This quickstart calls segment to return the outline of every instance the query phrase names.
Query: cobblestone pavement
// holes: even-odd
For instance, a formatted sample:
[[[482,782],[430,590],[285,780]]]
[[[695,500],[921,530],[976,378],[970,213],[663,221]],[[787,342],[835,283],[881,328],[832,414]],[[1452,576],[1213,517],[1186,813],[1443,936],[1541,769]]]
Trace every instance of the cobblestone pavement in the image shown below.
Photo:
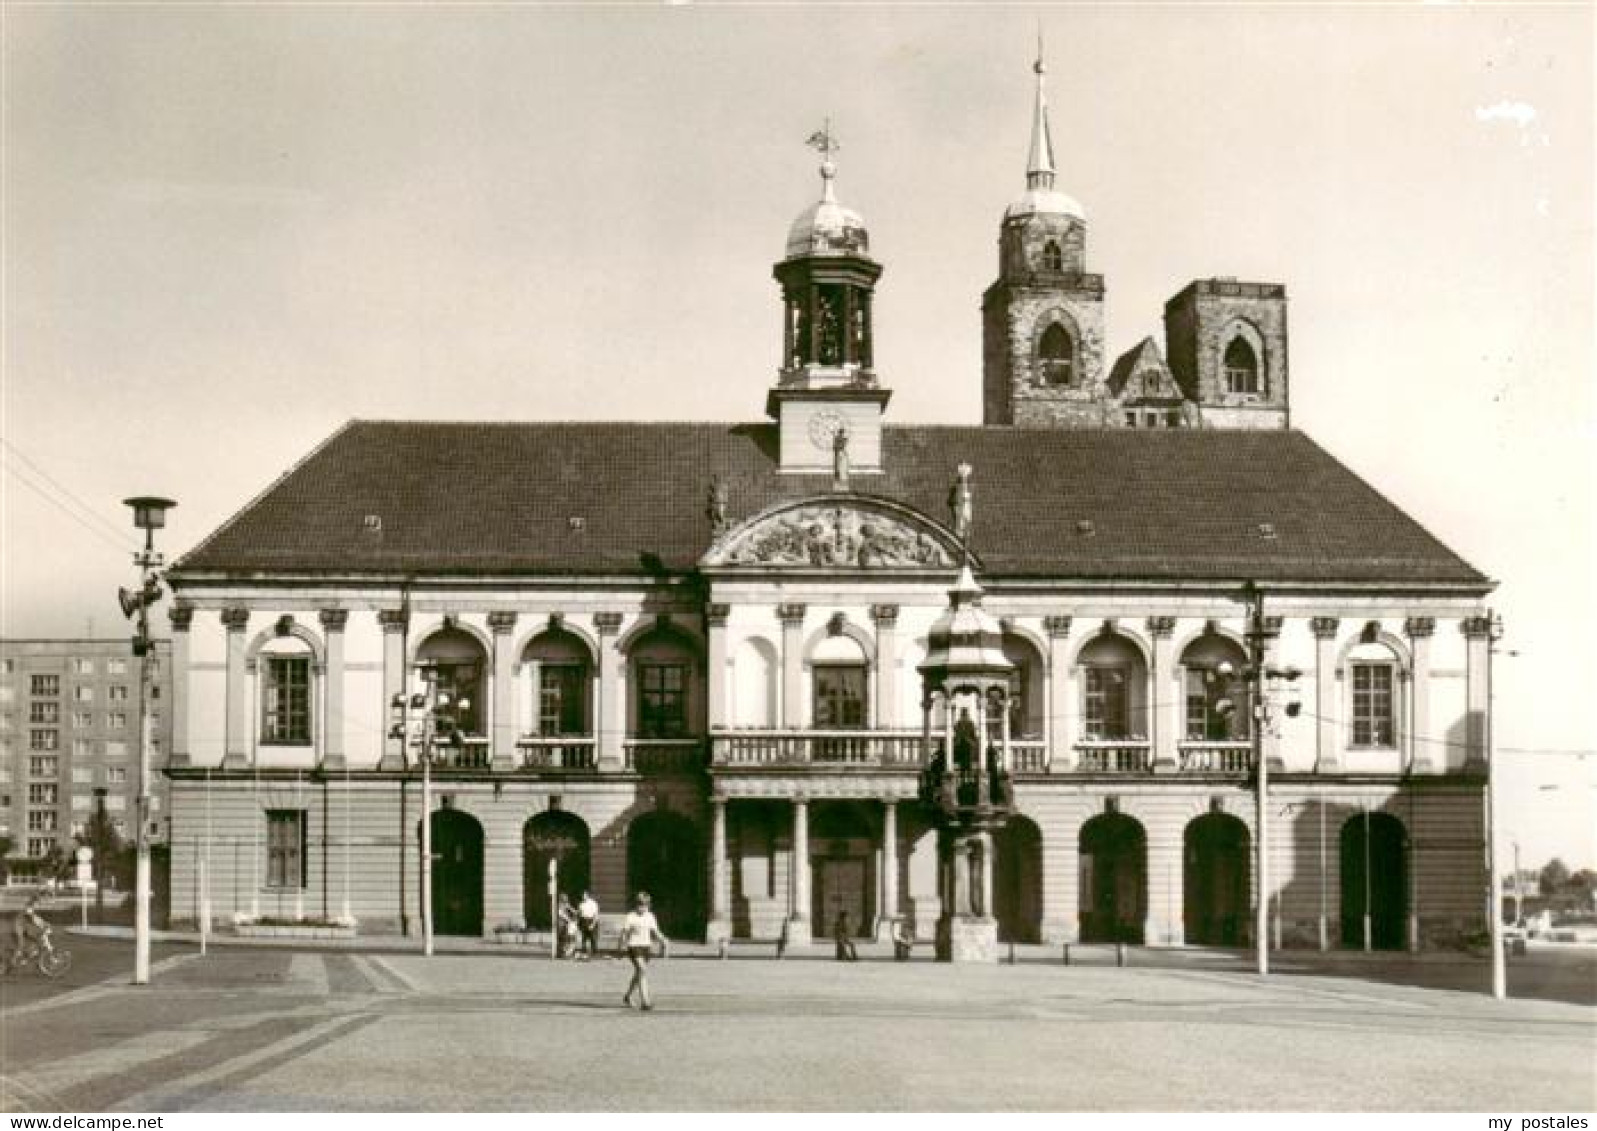
[[[510,952],[441,953],[225,948],[165,956],[150,987],[130,987],[124,977],[5,1007],[0,1022],[0,1106],[12,1111],[287,1110],[1342,1110],[1589,1111],[1597,1107],[1597,1009],[1563,1002],[1493,1001],[1483,995],[1361,978],[1282,972],[1262,981],[1225,958],[1157,968],[1033,963],[958,969],[926,962],[732,961],[679,957],[652,967],[658,1008],[648,1015],[621,1006],[628,968],[614,959],[576,964]]]

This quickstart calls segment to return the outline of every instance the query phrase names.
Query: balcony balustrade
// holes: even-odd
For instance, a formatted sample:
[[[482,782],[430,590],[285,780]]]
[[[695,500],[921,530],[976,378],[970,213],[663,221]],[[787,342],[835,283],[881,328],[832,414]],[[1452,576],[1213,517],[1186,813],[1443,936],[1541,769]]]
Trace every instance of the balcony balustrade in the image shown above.
[[[1049,772],[1049,761],[1046,742],[1039,738],[1012,738],[1010,742],[1011,764],[1009,768],[1012,773],[1027,774],[1041,774]]]
[[[912,730],[848,730],[746,729],[712,731],[712,764],[726,767],[751,767],[809,765],[829,766],[850,765],[915,769],[924,764],[921,732]]]
[[[1252,761],[1252,749],[1250,741],[1184,741],[1179,744],[1181,772],[1243,774],[1250,770]]]
[[[704,744],[700,738],[653,739],[649,738],[627,738],[623,744],[626,769],[642,774],[687,773],[702,769]]]
[[[525,736],[517,740],[517,767],[524,770],[555,771],[592,771],[596,765],[596,738],[592,736],[567,735],[563,736]]]
[[[1147,773],[1150,769],[1150,742],[1145,739],[1096,739],[1077,742],[1076,747],[1078,771],[1096,773]]]
[[[488,769],[492,765],[488,738],[479,736],[466,736],[458,746],[441,743],[434,746],[432,765],[434,769]]]

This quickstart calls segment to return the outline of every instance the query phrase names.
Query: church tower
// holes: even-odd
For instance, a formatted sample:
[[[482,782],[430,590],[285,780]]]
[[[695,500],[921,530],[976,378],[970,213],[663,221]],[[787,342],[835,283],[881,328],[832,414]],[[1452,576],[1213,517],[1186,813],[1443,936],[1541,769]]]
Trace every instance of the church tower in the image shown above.
[[[1086,221],[1081,204],[1055,188],[1056,169],[1045,98],[1045,68],[1039,43],[1035,99],[1025,194],[1006,209],[999,240],[999,276],[983,295],[984,424],[991,425],[1056,426],[1093,426],[1105,423],[1106,397],[1103,334],[1103,278],[1085,270]]]
[[[881,469],[881,415],[891,394],[877,383],[872,352],[872,289],[883,268],[870,257],[868,234],[861,216],[838,203],[834,187],[836,142],[828,125],[808,140],[821,154],[822,198],[800,214],[789,228],[785,256],[772,271],[782,290],[784,309],[784,352],[776,386],[768,394],[767,413],[778,420],[782,471],[832,471],[843,465],[866,472]]]

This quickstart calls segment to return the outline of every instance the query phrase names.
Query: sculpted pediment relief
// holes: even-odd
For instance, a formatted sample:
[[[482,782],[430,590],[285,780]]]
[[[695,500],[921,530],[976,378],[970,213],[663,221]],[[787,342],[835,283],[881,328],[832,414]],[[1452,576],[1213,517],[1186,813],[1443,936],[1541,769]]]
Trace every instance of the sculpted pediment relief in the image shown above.
[[[700,563],[706,567],[754,567],[885,570],[904,569],[956,569],[961,550],[951,534],[912,510],[877,501],[854,498],[826,498],[783,504],[730,529],[713,544]]]

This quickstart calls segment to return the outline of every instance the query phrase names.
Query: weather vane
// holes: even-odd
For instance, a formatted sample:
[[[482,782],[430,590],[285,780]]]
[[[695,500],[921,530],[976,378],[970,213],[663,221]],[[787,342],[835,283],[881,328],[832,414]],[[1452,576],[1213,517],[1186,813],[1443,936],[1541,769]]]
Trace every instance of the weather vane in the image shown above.
[[[809,146],[814,148],[822,154],[824,160],[830,162],[832,155],[840,149],[840,145],[835,138],[830,129],[830,120],[828,116],[822,130],[812,133],[805,143]]]

